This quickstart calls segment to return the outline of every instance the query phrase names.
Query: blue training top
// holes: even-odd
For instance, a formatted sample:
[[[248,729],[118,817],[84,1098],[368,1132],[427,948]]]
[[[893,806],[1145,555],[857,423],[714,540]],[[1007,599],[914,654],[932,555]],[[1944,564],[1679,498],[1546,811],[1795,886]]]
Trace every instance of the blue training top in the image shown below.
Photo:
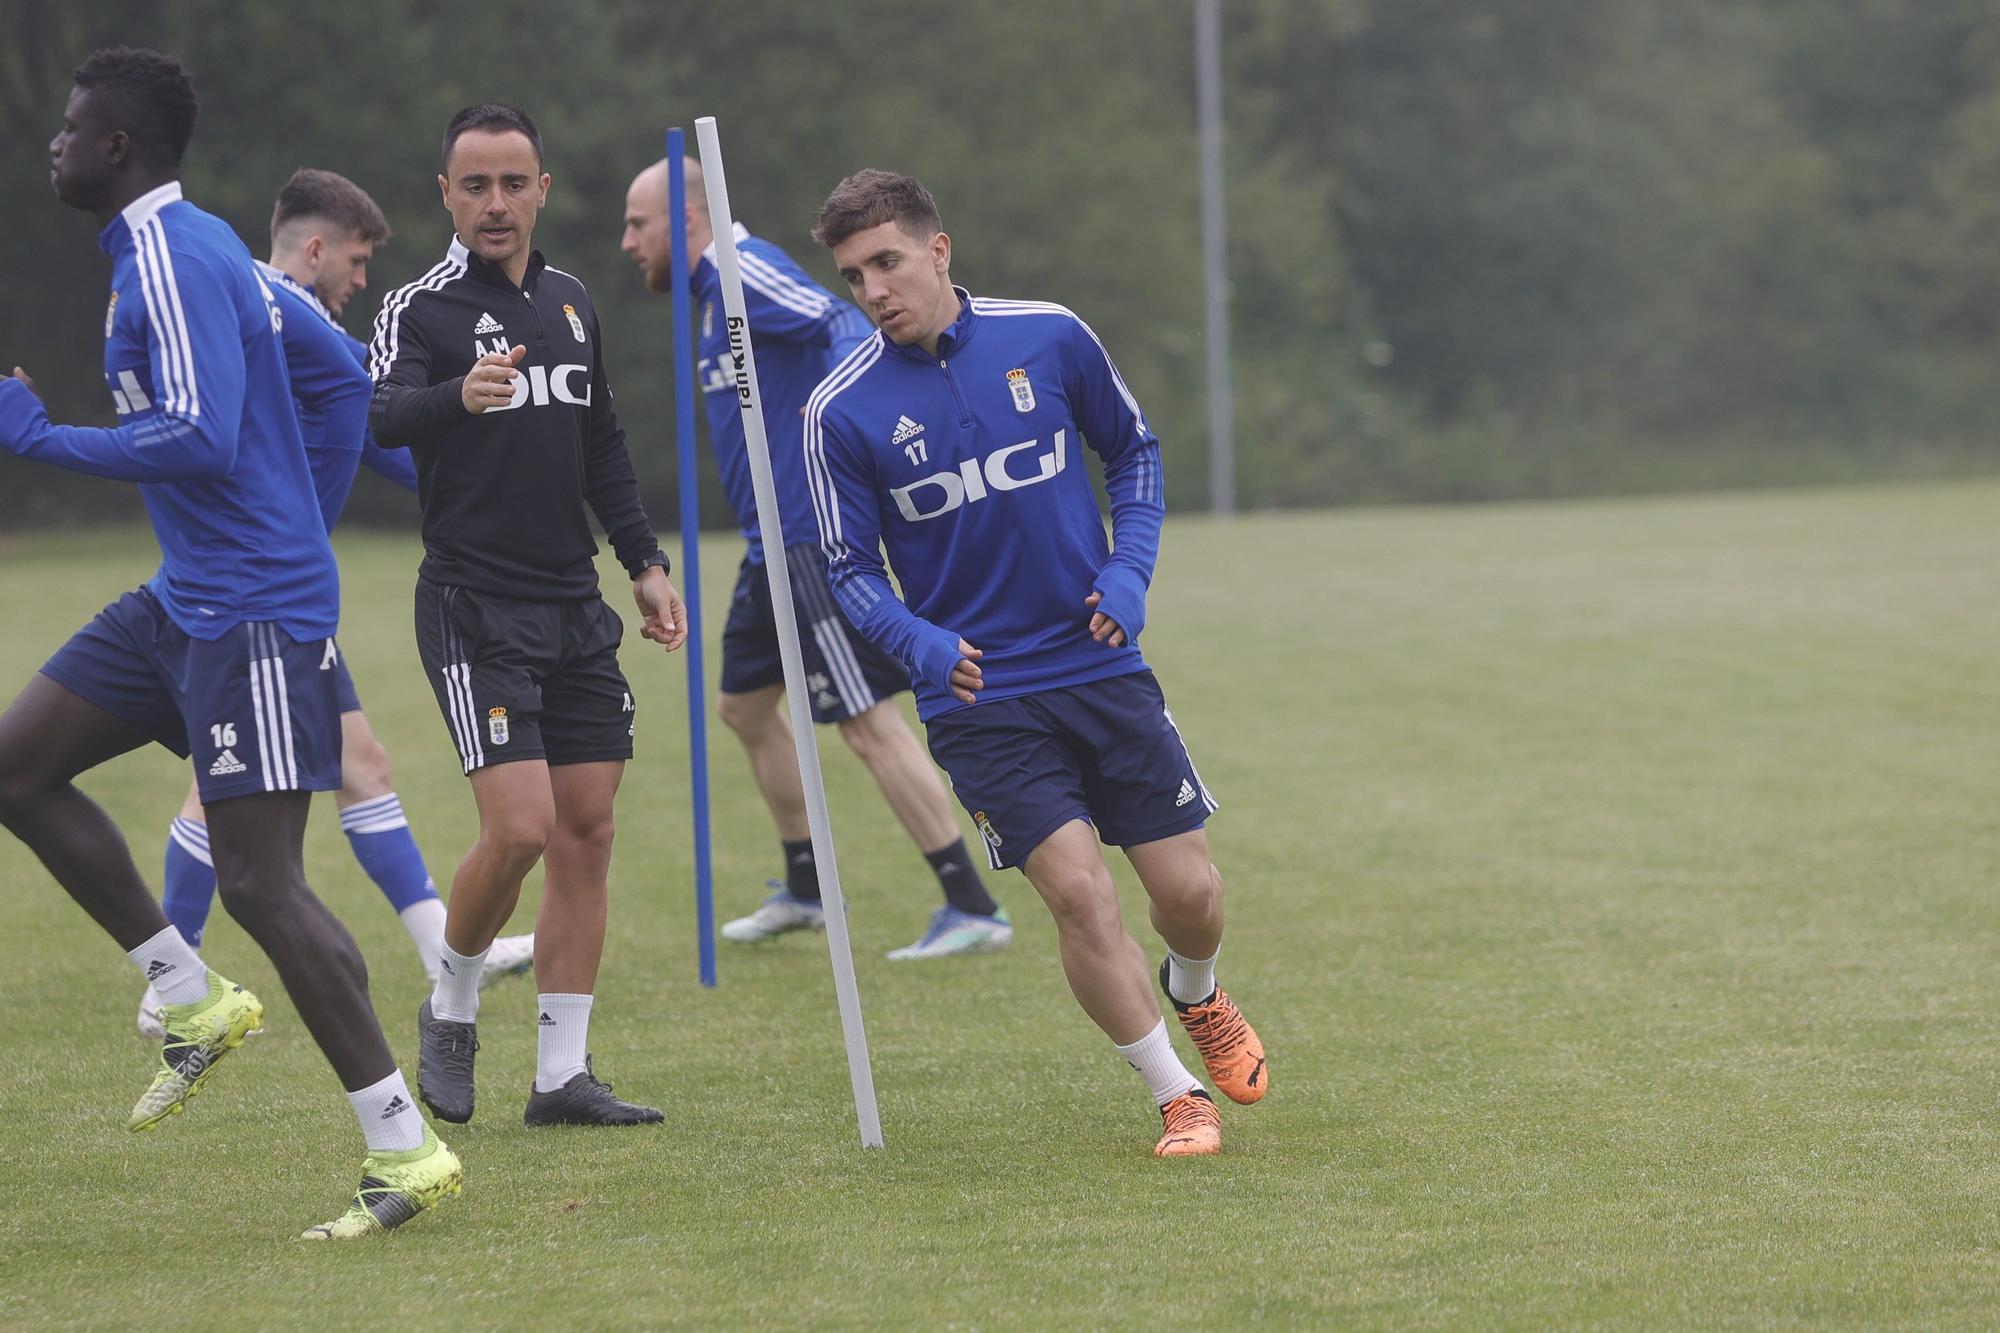
[[[983,700],[997,700],[1143,671],[1138,647],[1164,510],[1158,441],[1095,334],[1070,310],[1055,304],[975,298],[957,288],[964,308],[938,341],[938,356],[873,335],[842,362],[811,397],[806,417],[806,460],[831,581],[846,613],[867,637],[911,666],[920,717],[926,720],[965,707],[948,690],[961,636],[982,654]],[[1100,610],[1124,627],[1129,641],[1118,649],[1090,638],[1086,596],[1101,592]],[[1114,541],[1108,542],[1081,449],[1086,445],[1103,459]],[[898,601],[877,547],[884,547],[904,594]]]
[[[336,526],[351,491],[358,465],[364,465],[413,492],[417,489],[414,462],[409,450],[385,451],[375,444],[366,426],[373,384],[367,370],[367,346],[344,331],[313,292],[279,268],[261,261],[258,266],[269,284],[284,316],[283,337],[285,357],[304,443],[324,524],[329,532]]]
[[[783,250],[736,225],[735,237],[781,524],[788,544],[817,542],[818,532],[802,459],[803,413],[808,397],[836,364],[871,333],[869,322],[859,310],[815,284]],[[764,554],[742,420],[729,363],[729,338],[721,297],[721,280],[711,243],[689,272],[691,293],[699,308],[699,374],[724,493],[736,512],[753,562],[762,562]]]
[[[282,316],[274,295],[242,242],[226,224],[183,200],[179,183],[169,183],[133,202],[104,228],[99,243],[114,259],[103,368],[121,424],[111,428],[55,426],[34,394],[16,380],[0,380],[0,448],[76,471],[138,483],[162,550],[163,564],[149,585],[175,624],[193,637],[214,641],[244,622],[276,621],[295,641],[329,637],[338,628],[339,578],[302,441],[279,330]]]

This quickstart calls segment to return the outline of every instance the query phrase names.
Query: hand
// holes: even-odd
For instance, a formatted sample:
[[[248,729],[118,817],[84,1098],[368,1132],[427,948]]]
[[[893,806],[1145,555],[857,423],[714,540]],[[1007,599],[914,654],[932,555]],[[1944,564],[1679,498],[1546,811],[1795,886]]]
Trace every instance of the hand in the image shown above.
[[[1126,641],[1125,632],[1119,624],[1103,613],[1094,610],[1103,599],[1101,593],[1094,591],[1085,599],[1086,606],[1094,609],[1088,628],[1092,638],[1098,641],[1107,643],[1113,647],[1123,647]]]
[[[961,637],[958,645],[961,659],[951,672],[950,683],[952,694],[966,705],[976,703],[976,692],[984,688],[983,673],[977,663],[983,652],[973,647]]]
[[[12,372],[11,378],[21,383],[31,392],[39,394],[33,381],[21,367],[15,366]]]
[[[468,413],[479,414],[490,408],[507,406],[512,400],[514,383],[518,376],[516,369],[525,356],[527,347],[523,344],[513,347],[507,354],[493,353],[481,357],[462,380],[461,400]]]
[[[671,652],[682,646],[687,636],[687,622],[685,608],[681,598],[663,569],[652,565],[633,584],[634,599],[642,616],[642,636],[663,645],[666,651]]]

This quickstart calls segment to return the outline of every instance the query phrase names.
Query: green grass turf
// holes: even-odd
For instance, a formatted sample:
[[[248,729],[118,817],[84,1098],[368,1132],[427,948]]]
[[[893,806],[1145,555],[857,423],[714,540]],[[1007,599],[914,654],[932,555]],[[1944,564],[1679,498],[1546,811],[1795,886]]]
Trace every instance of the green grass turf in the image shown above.
[[[217,920],[207,955],[266,997],[270,1028],[160,1134],[123,1132],[150,1058],[130,1028],[136,977],[15,841],[0,840],[8,1056],[0,1083],[0,1324],[364,1326],[438,1318],[462,1324],[1007,1327],[1292,1324],[1367,1326],[1991,1326],[2000,1320],[2000,1187],[1995,1130],[2000,661],[2000,483],[1502,507],[1303,514],[1170,524],[1145,645],[1222,810],[1211,830],[1231,913],[1222,971],[1272,1052],[1273,1093],[1257,1108],[1224,1107],[1225,1156],[1163,1164],[1148,1155],[1158,1122],[1142,1088],[1068,998],[1047,917],[1017,875],[995,881],[1019,928],[1009,954],[928,965],[886,964],[933,906],[930,878],[856,763],[834,743],[826,761],[888,1148],[858,1148],[824,944],[817,936],[724,953],[721,990],[695,985],[680,660],[628,639],[642,753],[622,791],[611,939],[592,1045],[619,1090],[671,1106],[663,1131],[528,1133],[518,1121],[534,1058],[528,984],[487,992],[478,1120],[449,1136],[469,1168],[464,1197],[393,1237],[355,1246],[302,1246],[290,1236],[339,1209],[359,1158],[352,1118],[264,961],[232,922]],[[432,868],[445,879],[473,830],[471,804],[410,643],[411,538],[344,533],[348,654]],[[88,614],[150,567],[141,532],[0,539],[0,679],[10,691]],[[406,1061],[422,982],[405,936],[346,852],[327,801],[310,831],[309,870],[371,958],[377,1002]],[[777,856],[733,741],[713,745],[720,910],[747,909]],[[156,751],[86,777],[153,870],[184,772]],[[717,626],[736,550],[720,539],[704,548]],[[1117,860],[1129,920],[1143,927],[1142,898]]]

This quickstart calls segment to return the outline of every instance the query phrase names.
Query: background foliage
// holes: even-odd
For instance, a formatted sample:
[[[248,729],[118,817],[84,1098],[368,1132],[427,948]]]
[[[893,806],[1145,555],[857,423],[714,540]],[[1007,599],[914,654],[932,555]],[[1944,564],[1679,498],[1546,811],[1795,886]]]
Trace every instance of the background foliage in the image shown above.
[[[1224,0],[1240,489],[1249,506],[1559,494],[1992,466],[2000,272],[2000,14],[1988,0],[1558,0]],[[656,513],[673,512],[665,302],[645,298],[616,245],[625,182],[658,152],[664,126],[719,115],[738,215],[835,283],[805,231],[825,189],[861,164],[907,169],[932,184],[957,242],[958,277],[979,292],[1064,300],[1098,327],[1167,442],[1170,501],[1198,505],[1206,488],[1191,23],[1181,0],[938,6],[902,0],[735,0],[723,10],[586,0],[557,9],[510,0],[303,7],[121,0],[64,8],[6,0],[9,40],[0,50],[0,181],[7,182],[0,359],[30,365],[63,420],[106,418],[96,354],[104,265],[82,220],[44,193],[45,154],[77,59],[96,44],[150,43],[180,54],[198,74],[205,110],[185,176],[191,195],[260,243],[275,186],[302,163],[343,170],[377,194],[399,231],[349,318],[363,334],[380,292],[426,269],[448,237],[433,185],[437,132],[456,107],[491,96],[520,102],[543,124],[556,186],[538,239],[553,261],[586,277],[603,311],[620,398]],[[130,491],[0,461],[0,517],[131,511]],[[363,517],[407,519],[408,502],[370,483],[357,494]],[[724,518],[710,475],[706,512]]]

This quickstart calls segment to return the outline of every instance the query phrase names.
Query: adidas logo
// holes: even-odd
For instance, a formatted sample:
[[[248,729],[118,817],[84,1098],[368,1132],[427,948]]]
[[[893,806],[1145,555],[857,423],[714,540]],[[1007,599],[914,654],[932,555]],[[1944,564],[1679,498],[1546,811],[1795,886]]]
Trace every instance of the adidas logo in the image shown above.
[[[503,326],[489,313],[483,313],[473,331],[476,337],[497,334],[504,331]]]
[[[900,446],[910,439],[924,432],[926,428],[910,419],[907,415],[902,415],[899,420],[892,437],[892,446]]]
[[[156,981],[162,976],[175,970],[173,965],[162,960],[155,959],[149,962],[146,973],[149,983]]]
[[[1184,778],[1176,802],[1176,807],[1183,807],[1192,802],[1196,799],[1196,793],[1190,782]]]
[[[410,1109],[410,1104],[399,1095],[394,1095],[378,1118],[385,1121]]]
[[[217,777],[246,772],[248,767],[234,755],[232,750],[225,748],[218,756],[207,772],[210,777]]]
[[[557,1022],[545,1011],[540,1014],[538,1025],[544,1027],[555,1026]]]

